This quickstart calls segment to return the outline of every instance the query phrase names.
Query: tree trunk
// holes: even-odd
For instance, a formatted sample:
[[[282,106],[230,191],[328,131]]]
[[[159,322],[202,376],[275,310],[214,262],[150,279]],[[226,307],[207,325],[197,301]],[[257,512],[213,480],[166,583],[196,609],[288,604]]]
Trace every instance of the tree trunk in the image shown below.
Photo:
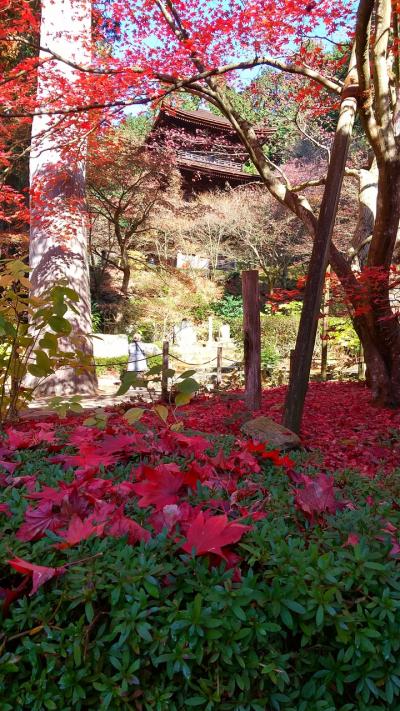
[[[247,408],[251,411],[259,410],[261,407],[262,388],[261,383],[261,341],[260,308],[259,278],[258,270],[247,270],[242,272],[243,319],[244,368],[245,372],[245,400]]]
[[[371,271],[371,283],[369,287],[369,321],[371,334],[382,361],[381,367],[375,372],[366,358],[367,376],[376,402],[392,406],[400,406],[400,330],[398,317],[392,308],[390,294],[390,269],[400,221],[400,160],[386,162],[380,167],[378,185],[378,196],[376,217],[372,241],[368,256],[367,266]]]
[[[378,170],[375,158],[369,170],[361,169],[359,172],[359,211],[357,225],[352,241],[352,245],[349,254],[356,260],[355,264],[362,268],[366,265],[367,258],[374,228],[376,213],[378,186]]]
[[[367,258],[368,281],[361,284],[343,256],[331,247],[330,262],[343,287],[354,310],[353,323],[362,344],[366,369],[366,381],[371,390],[373,399],[376,404],[392,407],[400,407],[400,329],[397,315],[393,312],[390,295],[390,267],[399,227],[400,213],[400,161],[390,161],[380,166],[378,182],[378,198],[376,210],[376,218],[368,254],[363,257],[363,263]]]
[[[295,350],[291,363],[288,389],[286,395],[283,416],[283,425],[299,434],[309,378],[317,328],[326,269],[329,257],[331,238],[334,226],[352,131],[357,108],[356,97],[343,94],[340,113],[333,143],[324,192],[309,265],[301,315]],[[350,76],[345,80],[349,83]]]
[[[130,280],[131,272],[129,261],[126,260],[122,262],[123,279],[121,289],[124,295],[127,296],[129,291]]]
[[[71,338],[66,339],[61,346],[67,350],[72,350],[77,346],[88,355],[92,355],[92,343],[88,335],[92,332],[88,259],[88,230],[84,200],[86,146],[84,122],[86,117],[79,113],[74,116],[53,116],[39,113],[33,119],[30,167],[31,199],[31,227],[30,256],[32,295],[37,297],[47,289],[63,280],[79,294],[79,314],[69,313],[65,315],[72,325]],[[91,26],[91,13],[90,0],[42,0],[42,12],[40,45],[71,61],[85,66],[90,60]],[[61,61],[51,60],[42,65],[38,72],[38,112],[45,111],[59,96],[63,88],[72,94],[79,80],[79,72]],[[46,380],[40,391],[44,394],[92,394],[96,387],[95,369],[91,368],[79,373],[72,369],[62,369]],[[42,51],[40,56],[49,60],[49,54]]]

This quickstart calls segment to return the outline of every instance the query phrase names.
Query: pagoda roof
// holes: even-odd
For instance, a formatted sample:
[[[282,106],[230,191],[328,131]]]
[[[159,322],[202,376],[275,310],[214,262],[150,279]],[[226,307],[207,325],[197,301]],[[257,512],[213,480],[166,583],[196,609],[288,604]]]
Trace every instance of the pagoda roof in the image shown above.
[[[209,111],[201,109],[193,111],[185,110],[167,105],[162,105],[155,121],[153,129],[158,127],[165,120],[170,123],[175,123],[191,125],[195,127],[208,128],[228,133],[234,133],[231,123],[225,117],[217,115]],[[256,135],[264,141],[275,132],[275,129],[268,127],[255,127]]]
[[[203,175],[207,175],[218,178],[237,181],[244,183],[253,182],[259,182],[263,179],[257,174],[245,173],[239,166],[236,170],[233,166],[224,166],[220,164],[211,163],[207,163],[186,158],[178,157],[177,163],[180,169],[192,172],[197,172]]]

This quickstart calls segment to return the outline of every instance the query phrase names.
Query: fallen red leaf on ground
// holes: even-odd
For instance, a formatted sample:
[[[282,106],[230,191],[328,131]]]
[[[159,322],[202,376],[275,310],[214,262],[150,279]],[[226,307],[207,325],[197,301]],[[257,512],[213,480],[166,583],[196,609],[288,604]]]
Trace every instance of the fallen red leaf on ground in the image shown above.
[[[200,511],[190,525],[187,532],[187,537],[185,543],[181,546],[184,551],[190,554],[194,553],[195,555],[214,554],[226,560],[226,554],[222,549],[226,546],[238,542],[244,534],[253,527],[228,521],[228,517],[224,514],[219,516],[205,516],[204,512]]]
[[[39,587],[49,580],[66,572],[66,567],[47,567],[34,564],[17,557],[7,561],[12,568],[21,573],[32,577],[32,589],[30,593],[30,596],[34,595],[37,591]]]

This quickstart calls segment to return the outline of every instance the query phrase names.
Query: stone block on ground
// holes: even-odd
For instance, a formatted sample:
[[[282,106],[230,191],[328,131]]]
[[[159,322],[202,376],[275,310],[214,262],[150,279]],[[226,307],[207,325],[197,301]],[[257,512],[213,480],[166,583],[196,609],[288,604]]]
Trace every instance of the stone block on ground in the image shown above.
[[[241,428],[243,433],[260,442],[267,442],[273,448],[281,450],[287,450],[296,448],[300,446],[300,439],[297,434],[277,423],[269,417],[261,416],[246,422]]]

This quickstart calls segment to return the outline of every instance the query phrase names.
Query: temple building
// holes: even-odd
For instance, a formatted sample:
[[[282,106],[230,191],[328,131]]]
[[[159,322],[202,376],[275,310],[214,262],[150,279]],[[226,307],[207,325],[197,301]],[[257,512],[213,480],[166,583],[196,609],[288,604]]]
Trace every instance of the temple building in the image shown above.
[[[249,158],[239,138],[228,120],[205,110],[190,111],[163,105],[158,114],[147,142],[156,144],[159,148],[164,146],[174,153],[182,178],[183,190],[186,197],[202,192],[218,188],[223,189],[229,186],[233,187],[258,182],[261,178],[244,170],[244,165]],[[274,129],[262,127],[256,130],[258,136],[264,145],[273,133]]]

